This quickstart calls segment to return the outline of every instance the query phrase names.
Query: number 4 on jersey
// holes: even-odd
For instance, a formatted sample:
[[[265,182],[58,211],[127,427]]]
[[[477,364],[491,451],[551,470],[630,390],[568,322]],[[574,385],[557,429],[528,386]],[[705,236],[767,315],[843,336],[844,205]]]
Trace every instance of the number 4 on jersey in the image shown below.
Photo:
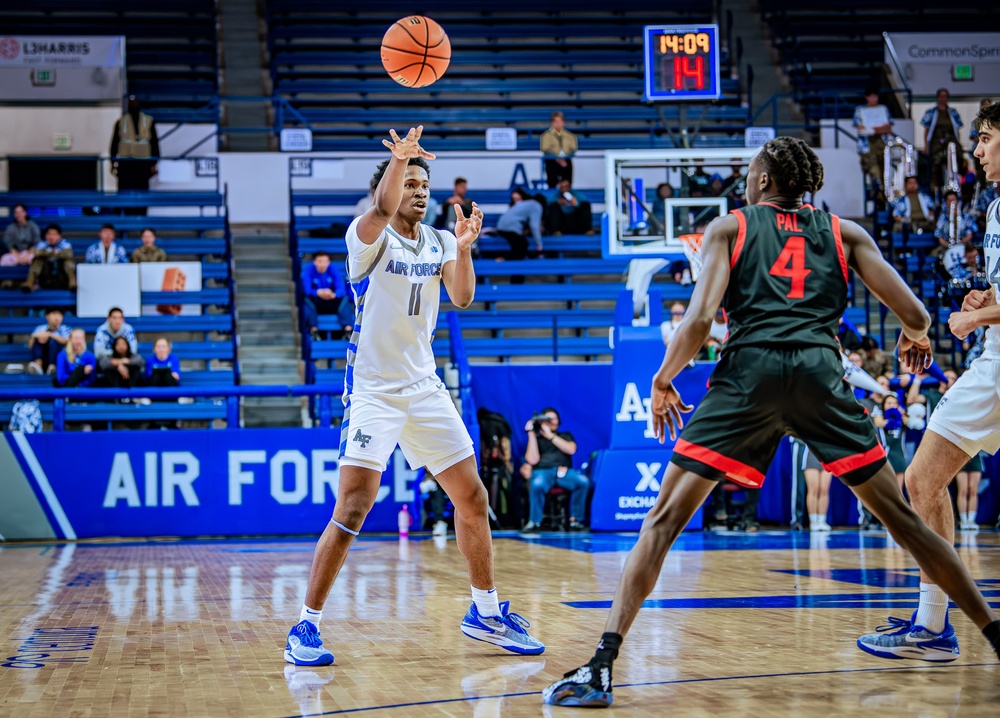
[[[791,279],[791,288],[786,296],[790,299],[804,299],[805,284],[806,278],[812,270],[806,268],[805,238],[801,236],[790,236],[786,242],[781,252],[769,271],[769,275]]]

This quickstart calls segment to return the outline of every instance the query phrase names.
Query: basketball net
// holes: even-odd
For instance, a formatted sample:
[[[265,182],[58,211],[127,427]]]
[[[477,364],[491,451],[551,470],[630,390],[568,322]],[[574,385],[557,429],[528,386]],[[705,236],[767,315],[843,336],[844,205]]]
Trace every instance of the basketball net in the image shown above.
[[[686,258],[690,265],[691,281],[697,281],[702,267],[702,260],[701,253],[703,234],[683,234],[678,237],[682,244],[682,248]]]

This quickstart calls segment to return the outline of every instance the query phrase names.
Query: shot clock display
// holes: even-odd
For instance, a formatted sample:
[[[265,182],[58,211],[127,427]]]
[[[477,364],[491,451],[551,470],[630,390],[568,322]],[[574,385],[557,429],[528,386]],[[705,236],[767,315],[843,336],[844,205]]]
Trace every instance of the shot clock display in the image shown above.
[[[645,76],[645,99],[650,100],[715,99],[720,98],[720,52],[717,25],[683,25],[679,26],[645,26],[644,32]]]

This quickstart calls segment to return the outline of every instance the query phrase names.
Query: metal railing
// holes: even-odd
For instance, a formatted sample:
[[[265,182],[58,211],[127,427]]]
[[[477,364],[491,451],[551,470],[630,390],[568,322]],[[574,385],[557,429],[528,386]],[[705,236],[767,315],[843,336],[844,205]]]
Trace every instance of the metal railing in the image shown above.
[[[340,397],[344,391],[341,385],[283,385],[215,387],[180,387],[176,388],[140,387],[129,389],[95,388],[0,388],[0,400],[35,400],[53,403],[53,431],[64,431],[66,426],[66,409],[68,403],[106,402],[127,399],[147,398],[153,400],[176,400],[182,398],[198,398],[225,399],[227,429],[240,428],[240,399],[244,397],[290,397],[319,396],[318,409],[319,427],[330,428],[333,424],[332,397]],[[134,412],[134,406],[118,415],[103,417],[110,421],[143,420],[143,416],[127,415]]]

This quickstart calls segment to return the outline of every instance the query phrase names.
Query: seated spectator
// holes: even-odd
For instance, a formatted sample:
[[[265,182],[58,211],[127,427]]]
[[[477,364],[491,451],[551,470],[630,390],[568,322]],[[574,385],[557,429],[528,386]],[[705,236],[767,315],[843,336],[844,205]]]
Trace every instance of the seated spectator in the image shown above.
[[[914,175],[905,178],[905,195],[901,198],[892,203],[892,214],[894,221],[893,231],[897,233],[902,232],[904,223],[910,226],[910,233],[923,234],[931,231],[934,223],[935,216],[932,199],[926,194],[920,191],[918,180]]]
[[[656,190],[656,198],[653,202],[649,219],[651,225],[654,231],[658,233],[664,232],[666,228],[666,201],[675,197],[676,193],[674,187],[668,183],[664,182],[657,185]],[[675,206],[672,211],[673,217],[673,226],[675,234],[683,233],[681,230],[682,223],[681,210]]]
[[[0,266],[15,266],[30,265],[33,259],[35,247],[41,242],[41,235],[38,225],[29,217],[23,204],[16,204],[12,211],[14,220],[5,230],[0,247]]]
[[[862,342],[859,331],[855,325],[843,316],[839,320],[838,336],[842,349],[849,352],[859,350],[862,346]]]
[[[975,205],[971,211],[972,216],[976,219],[978,228],[981,232],[985,230],[986,222],[986,215],[990,204],[998,198],[998,193],[996,187],[991,183],[987,183],[980,193]]]
[[[862,369],[871,376],[876,377],[887,375],[893,371],[895,364],[893,357],[885,352],[881,350],[876,339],[871,336],[865,336],[861,341],[860,349],[862,361]]]
[[[339,269],[332,266],[329,252],[319,251],[314,254],[312,262],[304,264],[301,277],[304,296],[304,309],[306,325],[314,340],[319,337],[318,315],[336,315],[344,333],[349,337],[353,330],[355,314],[353,306],[347,295],[347,288]]]
[[[29,338],[29,350],[31,354],[31,360],[27,368],[29,374],[41,375],[46,373],[55,374],[57,358],[70,337],[71,329],[63,324],[63,311],[57,307],[52,307],[45,310],[46,323],[38,326]]]
[[[661,335],[665,346],[669,346],[686,313],[686,306],[684,302],[676,301],[671,304],[670,311],[670,318],[660,324]]]
[[[99,241],[87,248],[85,263],[90,264],[123,264],[129,262],[124,249],[115,242],[116,234],[114,226],[110,224],[104,224],[99,231]]]
[[[109,311],[107,321],[100,326],[95,333],[94,346],[94,352],[98,360],[111,356],[114,350],[114,342],[118,337],[123,337],[128,341],[130,354],[136,354],[138,347],[135,331],[130,325],[125,322],[122,310],[117,307],[112,307]]]
[[[146,382],[148,386],[161,387],[178,387],[180,383],[180,362],[171,352],[172,346],[168,338],[162,337],[157,339],[154,345],[153,354],[146,363]]]
[[[546,209],[545,218],[545,223],[549,232],[554,235],[560,235],[565,232],[579,234],[594,235],[591,209],[591,205],[583,193],[573,189],[569,180],[560,180],[558,188],[547,197],[549,203]]]
[[[143,376],[145,368],[145,359],[137,353],[133,352],[128,339],[124,336],[118,336],[113,341],[111,355],[101,356],[98,360],[98,365],[103,374],[104,383],[111,388],[133,388],[138,385]]]
[[[496,227],[497,234],[507,241],[511,249],[506,258],[513,260],[524,259],[527,255],[528,244],[526,235],[530,234],[533,239],[537,251],[542,252],[541,222],[543,211],[542,205],[533,199],[525,189],[518,187],[512,191],[509,209],[498,219]]]
[[[150,262],[163,262],[167,261],[167,256],[166,252],[155,244],[157,239],[155,231],[150,228],[145,228],[141,234],[141,246],[135,249],[131,256],[131,262],[135,263]]]
[[[55,224],[49,224],[44,231],[45,240],[35,247],[34,256],[28,275],[21,288],[25,292],[33,292],[39,287],[46,289],[68,289],[74,292],[77,287],[76,270],[72,246],[69,242],[63,239],[61,227]]]
[[[471,216],[473,208],[473,200],[467,197],[467,190],[468,184],[466,179],[462,177],[455,177],[453,195],[446,199],[442,204],[439,218],[435,226],[450,230],[454,229],[457,216],[453,205],[460,204],[465,217]],[[429,209],[425,216],[429,218],[431,215]]]
[[[55,381],[55,387],[92,387],[97,374],[97,364],[95,355],[88,350],[84,331],[80,329],[73,329],[65,348],[58,354]]]
[[[529,421],[525,427],[528,434],[528,444],[525,457],[527,463],[532,465],[529,494],[529,520],[522,530],[528,532],[538,530],[542,522],[546,495],[556,485],[570,491],[570,530],[583,530],[589,482],[587,478],[572,468],[572,456],[577,452],[577,445],[571,433],[558,431],[560,424],[560,416],[554,408],[546,408],[541,413],[548,417],[543,421]]]
[[[944,203],[941,207],[941,213],[938,218],[937,225],[934,229],[934,234],[940,246],[939,252],[952,246],[951,230],[949,226],[952,205],[958,207],[958,193],[951,189],[947,189],[944,194]],[[954,239],[954,244],[969,244],[972,240],[972,236],[976,231],[976,220],[958,208],[958,222],[957,233]],[[963,248],[960,254],[966,253]]]

